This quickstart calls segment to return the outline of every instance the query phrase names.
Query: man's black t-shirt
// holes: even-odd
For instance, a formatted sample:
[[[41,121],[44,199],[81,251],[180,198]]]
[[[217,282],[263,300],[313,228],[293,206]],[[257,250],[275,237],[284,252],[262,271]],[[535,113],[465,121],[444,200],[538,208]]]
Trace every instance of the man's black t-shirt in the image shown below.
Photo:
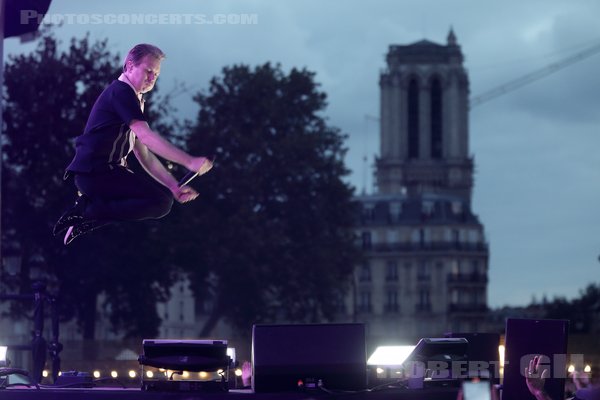
[[[133,148],[135,137],[129,126],[132,120],[146,120],[141,110],[139,102],[132,88],[125,82],[115,80],[100,94],[93,107],[89,117],[83,134],[76,138],[76,154],[71,164],[67,167],[67,171],[76,172],[92,172],[109,170],[118,166],[126,167],[126,158]]]

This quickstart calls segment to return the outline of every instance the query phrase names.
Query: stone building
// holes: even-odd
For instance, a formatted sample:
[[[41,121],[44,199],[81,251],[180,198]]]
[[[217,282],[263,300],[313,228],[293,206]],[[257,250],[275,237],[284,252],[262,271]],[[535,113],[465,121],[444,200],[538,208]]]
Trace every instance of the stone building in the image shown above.
[[[412,343],[422,337],[435,337],[449,331],[481,331],[487,309],[488,246],[483,226],[471,207],[474,167],[473,157],[469,153],[468,104],[469,86],[468,76],[463,64],[463,55],[452,30],[448,34],[446,46],[424,40],[408,45],[391,45],[387,54],[387,67],[380,74],[380,153],[375,162],[376,188],[374,194],[355,197],[362,207],[356,231],[365,252],[365,261],[356,267],[352,292],[346,300],[344,319],[367,323],[370,344]]]

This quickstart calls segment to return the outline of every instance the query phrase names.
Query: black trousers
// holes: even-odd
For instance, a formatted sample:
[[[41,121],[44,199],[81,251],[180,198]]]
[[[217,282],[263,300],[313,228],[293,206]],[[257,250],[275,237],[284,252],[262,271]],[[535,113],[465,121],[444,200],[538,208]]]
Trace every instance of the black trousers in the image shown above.
[[[109,221],[130,221],[161,218],[169,213],[173,204],[173,196],[169,189],[160,184],[144,172],[133,172],[121,166],[108,171],[88,173],[76,173],[75,178],[75,183],[79,191],[87,196],[89,200],[84,213],[84,218],[88,220]]]

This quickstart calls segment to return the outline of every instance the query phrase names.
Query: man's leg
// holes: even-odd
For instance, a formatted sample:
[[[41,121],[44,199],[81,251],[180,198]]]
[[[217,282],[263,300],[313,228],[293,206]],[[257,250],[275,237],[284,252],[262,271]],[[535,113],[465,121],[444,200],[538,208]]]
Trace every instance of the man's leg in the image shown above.
[[[83,212],[84,220],[113,221],[128,221],[160,218],[169,213],[173,203],[173,197],[169,190],[144,173],[133,173],[123,168],[118,168],[102,173],[76,175],[75,182],[80,192],[84,194],[89,199]]]
[[[67,231],[64,240],[64,245],[68,244],[77,237],[114,221],[121,221],[151,219],[161,218],[170,212],[173,202],[173,198],[171,192],[144,173],[135,174],[123,168],[116,168],[115,170],[99,173],[76,175],[75,182],[81,195],[73,208],[63,215],[55,228],[55,232],[59,230]]]

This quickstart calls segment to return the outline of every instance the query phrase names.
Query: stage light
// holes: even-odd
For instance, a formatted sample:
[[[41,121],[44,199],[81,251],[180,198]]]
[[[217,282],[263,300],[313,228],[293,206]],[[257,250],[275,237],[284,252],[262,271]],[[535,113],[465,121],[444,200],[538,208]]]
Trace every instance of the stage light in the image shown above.
[[[591,373],[591,367],[590,365],[586,365],[584,368],[584,372],[587,373]]]
[[[202,379],[204,379],[208,377],[208,373],[204,371],[200,371],[202,372],[199,372],[199,377]]]
[[[217,372],[218,375],[222,375],[224,372],[224,370],[222,369],[218,369]]]
[[[3,367],[8,366],[7,353],[8,347],[6,346],[0,346],[0,367]]]
[[[236,359],[236,352],[235,348],[227,348],[226,353],[226,355],[230,357],[231,361],[231,365],[235,365]]]
[[[146,372],[146,376],[149,378],[153,378],[154,376],[154,375],[153,371],[149,370],[147,371]]]
[[[367,365],[378,366],[398,366],[402,364],[407,358],[415,348],[417,346],[378,346],[376,349],[367,361]]]
[[[98,379],[102,376],[101,375],[100,371],[96,370],[94,371],[93,372],[93,377],[97,379]]]
[[[59,371],[58,374],[58,376],[62,376],[62,371]]]
[[[118,376],[118,372],[114,370],[112,371],[111,372],[111,377],[113,378],[117,378]]]
[[[47,376],[48,378],[49,374],[48,370],[43,370],[42,375],[45,379]]]
[[[382,374],[386,371],[383,368],[379,367],[376,370],[377,374]]]
[[[500,365],[503,369],[504,366],[505,354],[505,346],[503,345],[498,346],[499,356]]]
[[[189,378],[190,375],[188,371],[183,371],[182,376],[182,377],[186,379]]]
[[[128,374],[131,379],[132,377],[132,379],[136,377],[137,375],[137,373],[133,370],[129,370]]]
[[[238,369],[235,370],[235,375],[239,377],[242,376],[242,370],[238,368]]]
[[[571,373],[575,372],[575,366],[571,364],[571,366],[570,364],[567,370],[570,374]]]

